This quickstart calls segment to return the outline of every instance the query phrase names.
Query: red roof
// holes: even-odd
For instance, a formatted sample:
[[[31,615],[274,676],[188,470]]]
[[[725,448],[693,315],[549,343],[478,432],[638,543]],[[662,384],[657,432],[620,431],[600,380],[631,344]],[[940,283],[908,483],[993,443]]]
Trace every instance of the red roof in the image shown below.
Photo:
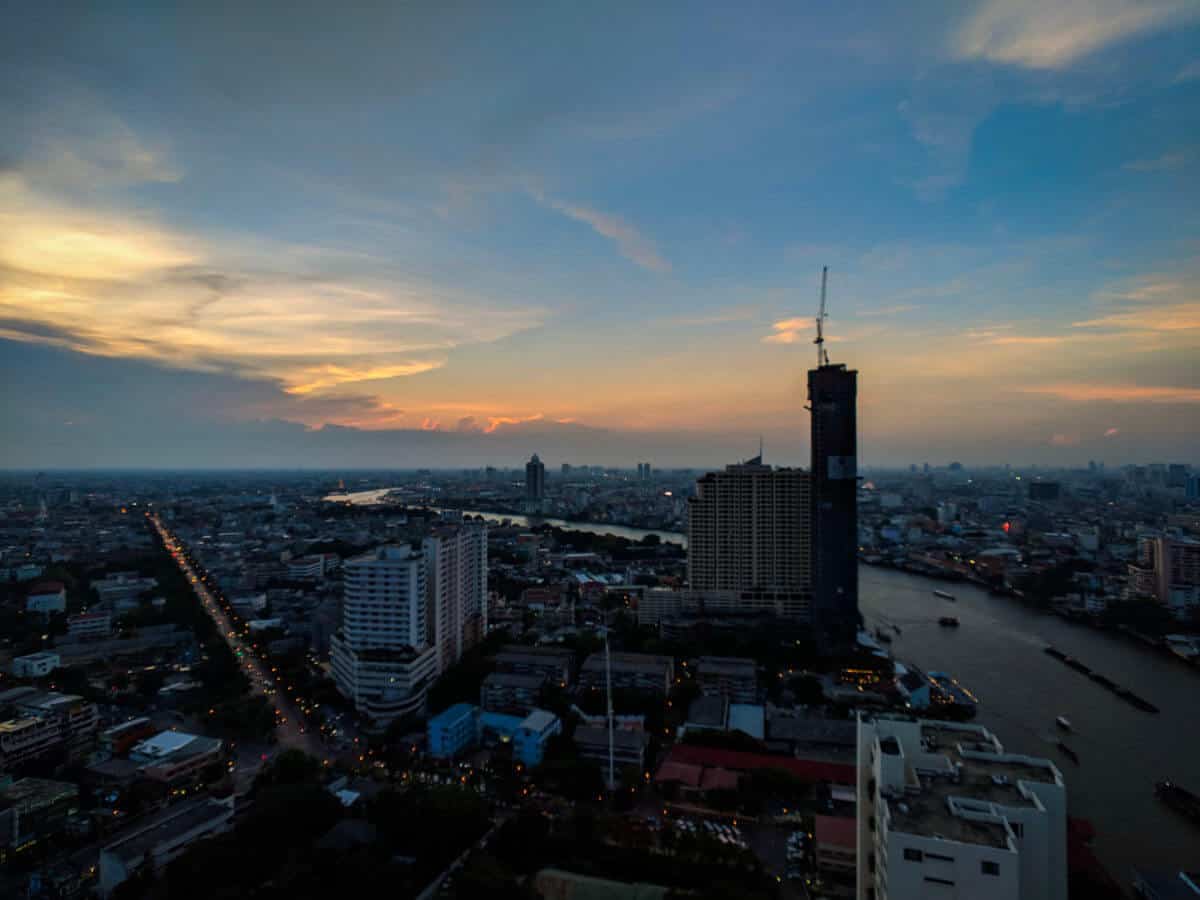
[[[818,845],[825,844],[851,849],[857,849],[857,822],[855,818],[832,816],[816,815],[814,825],[815,840]]]
[[[655,776],[655,780],[660,783],[671,782],[677,782],[693,788],[699,787],[704,767],[697,765],[691,765],[672,761],[669,757],[660,767]]]
[[[62,582],[56,581],[41,582],[30,589],[30,596],[45,594],[53,594],[65,591],[65,586]]]
[[[811,783],[825,781],[839,784],[852,785],[856,784],[856,770],[853,764],[803,759],[777,755],[754,753],[680,744],[673,747],[668,758],[671,762],[744,771],[775,769],[784,771],[801,780]]]

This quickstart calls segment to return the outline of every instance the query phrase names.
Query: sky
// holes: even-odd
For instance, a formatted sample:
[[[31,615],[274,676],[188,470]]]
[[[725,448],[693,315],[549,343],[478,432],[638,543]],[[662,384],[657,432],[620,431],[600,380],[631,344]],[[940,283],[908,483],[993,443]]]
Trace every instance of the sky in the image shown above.
[[[769,463],[804,464],[809,449],[805,394],[822,266],[829,266],[827,344],[832,360],[859,370],[860,461],[865,467],[917,463],[1200,461],[1200,5],[1192,0],[920,0],[905,4],[412,3],[356,12],[356,4],[19,4],[7,7],[0,45],[0,467],[514,466],[536,451],[548,462],[707,467],[754,455],[761,434]]]

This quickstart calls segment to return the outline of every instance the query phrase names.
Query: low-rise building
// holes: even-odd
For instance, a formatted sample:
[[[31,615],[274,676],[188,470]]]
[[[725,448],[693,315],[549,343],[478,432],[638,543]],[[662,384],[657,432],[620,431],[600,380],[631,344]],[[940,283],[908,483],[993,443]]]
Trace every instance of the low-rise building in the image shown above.
[[[459,755],[475,745],[479,738],[479,708],[467,703],[458,703],[430,718],[427,723],[428,750],[431,755],[441,758],[451,758]]]
[[[38,778],[24,778],[0,787],[0,863],[8,852],[16,848],[26,849],[36,842],[63,830],[68,817],[76,813],[79,807],[79,789],[75,784]]]
[[[696,682],[702,694],[707,695],[723,696],[733,703],[754,703],[757,698],[757,669],[754,660],[746,658],[703,656],[697,661],[695,675]]]
[[[153,737],[136,744],[130,751],[130,760],[140,764],[142,773],[146,778],[168,784],[172,784],[194,780],[206,767],[221,761],[223,744],[219,739],[211,738],[172,731],[163,731]]]
[[[111,727],[101,732],[98,737],[99,749],[108,756],[122,756],[129,752],[136,744],[156,734],[160,729],[155,726],[149,718],[144,716],[135,718]]]
[[[644,769],[646,748],[649,742],[649,737],[643,730],[615,729],[613,733],[613,755],[615,767],[622,768],[628,766],[640,770]],[[591,726],[577,726],[573,734],[573,739],[581,758],[591,760],[601,764],[602,768],[607,766],[609,755],[609,736],[607,728]]]
[[[61,748],[63,740],[62,729],[57,720],[36,716],[25,716],[0,722],[0,770],[8,770],[46,754]]]
[[[135,827],[102,849],[99,859],[99,894],[103,899],[109,897],[117,886],[142,871],[158,872],[196,841],[227,831],[231,828],[234,811],[233,800],[219,801],[209,798],[199,798],[175,805]]]
[[[1056,900],[1067,895],[1066,789],[1059,769],[1049,760],[1004,752],[999,740],[983,727],[895,716],[864,717],[858,719],[858,789],[857,888],[859,897],[874,895],[878,900],[937,897],[989,900]]]
[[[501,672],[543,676],[550,682],[565,688],[570,683],[573,675],[574,654],[571,650],[564,648],[506,645],[496,656],[497,670]]]
[[[105,604],[115,604],[120,601],[136,599],[145,592],[151,590],[157,586],[157,580],[151,577],[141,577],[137,572],[121,572],[112,574],[105,578],[92,581],[91,586],[96,592],[101,602]]]
[[[430,755],[442,758],[458,756],[482,743],[488,746],[499,743],[511,745],[513,759],[531,767],[539,765],[543,759],[546,744],[549,739],[563,730],[559,718],[548,711],[535,709],[526,716],[516,716],[484,711],[470,704],[458,703],[430,719],[428,725],[428,743]]]
[[[547,678],[540,674],[521,674],[506,672],[493,672],[486,677],[482,683],[480,704],[484,710],[514,715],[527,714],[537,707]]]
[[[611,662],[606,661],[605,652],[597,652],[588,657],[579,673],[581,686],[592,689],[605,689],[607,674],[610,668],[613,689],[628,690],[665,695],[669,693],[674,677],[674,662],[672,657],[648,654],[615,652],[611,654]]]
[[[13,658],[12,663],[12,672],[14,676],[24,678],[38,678],[46,676],[59,667],[61,659],[58,654],[46,650],[35,653]]]
[[[99,723],[99,715],[96,706],[81,696],[50,691],[27,689],[16,697],[17,691],[6,692],[18,714],[37,716],[55,720],[60,726],[62,738],[66,743],[69,755],[78,756],[90,749]]]
[[[77,640],[95,640],[108,638],[112,631],[111,613],[100,611],[82,613],[68,617],[68,634],[70,638]]]
[[[27,596],[26,605],[26,611],[46,616],[55,613],[64,613],[66,609],[66,589],[62,582],[41,582],[32,588]]]

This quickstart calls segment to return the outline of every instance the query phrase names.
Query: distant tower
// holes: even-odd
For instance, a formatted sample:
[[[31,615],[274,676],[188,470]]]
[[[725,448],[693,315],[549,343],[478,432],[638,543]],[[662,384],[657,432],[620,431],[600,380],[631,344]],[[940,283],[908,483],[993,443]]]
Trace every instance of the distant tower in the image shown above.
[[[825,275],[823,271],[820,315],[817,320],[818,367],[807,372],[811,427],[812,519],[814,531],[814,587],[812,605],[814,626],[819,640],[826,649],[835,650],[853,646],[859,624],[858,595],[857,455],[856,416],[857,373],[842,364],[831,364],[823,347],[823,321],[825,314]]]
[[[544,498],[545,490],[545,467],[536,452],[526,465],[526,500],[539,501]]]

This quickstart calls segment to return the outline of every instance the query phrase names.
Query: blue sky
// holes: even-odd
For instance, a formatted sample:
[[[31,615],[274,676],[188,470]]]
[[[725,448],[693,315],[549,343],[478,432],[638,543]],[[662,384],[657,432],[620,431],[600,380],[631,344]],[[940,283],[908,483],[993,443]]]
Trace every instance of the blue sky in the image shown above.
[[[777,462],[803,462],[808,442],[803,393],[821,265],[831,266],[830,354],[860,370],[863,462],[1189,459],[1200,436],[1200,5],[1176,0],[978,0],[969,3],[676,5],[428,4],[371,12],[277,4],[24,8],[0,36],[0,339],[7,411],[0,465],[250,464],[286,451],[292,464],[484,464],[537,451],[573,462],[719,464],[765,436]],[[153,440],[128,430],[130,413],[153,423]]]

